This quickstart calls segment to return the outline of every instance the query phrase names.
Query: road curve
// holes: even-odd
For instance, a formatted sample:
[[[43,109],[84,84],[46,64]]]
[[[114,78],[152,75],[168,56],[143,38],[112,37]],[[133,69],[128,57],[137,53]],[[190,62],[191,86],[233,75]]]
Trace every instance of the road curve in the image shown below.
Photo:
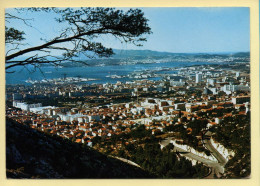
[[[227,161],[226,160],[213,146],[210,141],[211,140],[204,140],[205,147],[209,150],[210,150],[211,154],[218,160],[218,162],[207,159],[190,152],[186,154],[181,154],[181,155],[186,157],[197,161],[202,163],[211,168],[212,168],[211,175],[210,175],[206,178],[213,178],[213,174],[214,174],[218,175],[219,173],[223,174],[224,172],[224,167]],[[166,138],[166,139],[160,142],[160,145],[164,146],[164,147],[168,145],[171,141],[172,138]],[[189,152],[175,146],[174,147],[173,151],[184,152]]]
[[[205,139],[204,142],[205,146],[218,161],[220,164],[224,166],[227,162],[227,161],[215,148],[212,144],[210,140],[209,139]]]

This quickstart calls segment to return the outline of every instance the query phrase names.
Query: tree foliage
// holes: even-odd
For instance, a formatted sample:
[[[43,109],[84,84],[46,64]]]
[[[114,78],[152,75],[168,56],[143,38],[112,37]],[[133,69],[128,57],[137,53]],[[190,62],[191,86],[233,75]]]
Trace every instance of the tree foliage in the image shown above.
[[[212,137],[216,138],[214,139],[224,145],[226,149],[232,150],[235,154],[227,163],[225,166],[226,171],[224,177],[229,178],[241,178],[250,176],[251,172],[251,151],[250,128],[250,114],[245,115],[237,115],[233,117],[226,117],[216,129],[215,135]]]
[[[152,135],[150,130],[146,130],[144,125],[140,125],[127,134],[117,135],[111,138],[111,143],[107,140],[102,144],[100,144],[99,148],[102,147],[108,152],[116,156],[131,160],[141,166],[145,170],[158,177],[159,178],[202,178],[208,175],[209,171],[209,168],[200,163],[195,164],[197,165],[192,165],[191,161],[190,161],[173,151],[174,145],[171,143],[162,149],[157,138]],[[109,151],[111,145],[116,146],[120,141],[121,147],[117,147],[117,150]],[[124,145],[126,141],[130,143]]]
[[[43,44],[26,48],[22,47],[21,42],[25,40],[24,36],[25,32],[12,27],[8,27],[9,23],[14,19],[22,21],[26,25],[32,27],[30,20],[14,16],[7,12],[5,16],[7,25],[5,29],[6,33],[5,40],[6,45],[9,49],[6,54],[6,70],[16,66],[22,66],[30,64],[36,66],[43,63],[51,63],[56,65],[64,61],[77,61],[75,57],[76,57],[83,53],[86,57],[110,57],[113,53],[112,48],[107,48],[101,43],[94,40],[102,35],[110,35],[118,39],[123,43],[130,43],[141,47],[142,42],[146,41],[145,34],[150,34],[151,30],[148,24],[148,19],[144,18],[144,13],[139,9],[130,9],[124,12],[124,11],[113,8],[97,8],[85,7],[76,9],[70,8],[63,9],[53,8],[24,8],[16,9],[21,15],[25,12],[33,16],[34,13],[40,12],[51,13],[57,15],[55,19],[58,24],[65,24],[66,28],[59,33],[53,38],[45,40]],[[62,51],[62,55],[58,56],[53,54],[53,51]],[[25,59],[18,58],[26,55]]]

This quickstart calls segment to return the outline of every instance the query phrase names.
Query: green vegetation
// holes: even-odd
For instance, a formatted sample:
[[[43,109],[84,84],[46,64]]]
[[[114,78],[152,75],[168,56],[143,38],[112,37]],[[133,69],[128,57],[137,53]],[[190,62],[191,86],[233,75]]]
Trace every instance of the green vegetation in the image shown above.
[[[135,148],[131,147],[132,148],[127,148],[128,152],[130,155],[129,159],[140,165],[146,170],[157,175],[162,178],[201,178],[205,176],[209,171],[209,169],[201,164],[197,164],[193,167],[191,162],[183,157],[175,155],[177,154],[171,151],[174,147],[167,146],[161,150],[159,143],[146,143],[143,148],[140,146]]]
[[[239,178],[248,177],[251,172],[251,160],[250,145],[251,147],[250,138],[250,115],[249,113],[246,115],[237,115],[233,117],[226,117],[220,125],[215,129],[215,133],[214,138],[228,149],[234,151],[235,156],[231,158],[228,162],[225,167],[226,171],[225,178]]]
[[[195,119],[195,120],[187,122],[186,126],[182,125],[184,124],[172,125],[166,127],[165,131],[171,131],[176,133],[175,137],[183,140],[183,143],[193,148],[199,152],[203,152],[207,155],[209,156],[210,155],[210,151],[203,147],[201,143],[201,140],[196,137],[197,136],[202,137],[202,134],[203,132],[206,128],[208,122],[206,121],[208,120],[199,120]]]
[[[170,144],[161,150],[159,143],[160,139],[151,134],[151,130],[146,130],[144,125],[139,125],[138,127],[127,134],[123,134],[112,137],[109,141],[107,140],[97,144],[96,148],[102,148],[106,153],[128,159],[136,163],[149,172],[156,175],[161,178],[201,178],[205,176],[209,173],[209,168],[204,166],[203,164],[197,164],[193,167],[191,161],[179,155],[172,151],[174,145]],[[114,150],[111,146],[116,147],[119,143],[121,147]]]

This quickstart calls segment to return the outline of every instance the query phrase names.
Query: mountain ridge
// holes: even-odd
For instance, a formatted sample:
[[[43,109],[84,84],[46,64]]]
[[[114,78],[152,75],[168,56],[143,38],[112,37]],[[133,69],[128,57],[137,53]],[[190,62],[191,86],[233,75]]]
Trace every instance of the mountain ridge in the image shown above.
[[[186,52],[182,53],[167,52],[150,50],[140,50],[116,49],[112,49],[114,53],[115,54],[108,58],[100,58],[96,57],[96,59],[121,59],[126,57],[143,56],[141,57],[158,56],[204,56],[220,56],[225,57],[229,56],[236,57],[248,57],[250,56],[250,52],[246,51],[236,52],[207,52],[189,53],[190,52],[184,53]],[[87,58],[85,55],[81,54],[79,54],[78,59],[87,60],[94,60],[91,58],[87,59]],[[20,58],[16,58],[22,60],[27,58],[30,56],[21,56]]]

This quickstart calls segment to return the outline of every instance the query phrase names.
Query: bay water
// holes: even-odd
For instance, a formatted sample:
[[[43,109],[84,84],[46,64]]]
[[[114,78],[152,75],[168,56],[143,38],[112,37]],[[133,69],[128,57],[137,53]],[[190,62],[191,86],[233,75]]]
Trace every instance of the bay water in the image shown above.
[[[164,63],[152,63],[146,64],[124,65],[100,66],[95,66],[73,67],[67,67],[59,68],[51,66],[43,66],[39,69],[34,70],[33,66],[21,67],[16,67],[12,69],[13,73],[6,73],[6,84],[29,84],[25,81],[29,79],[34,80],[50,79],[59,78],[63,78],[65,73],[67,78],[68,77],[93,78],[98,79],[99,80],[88,81],[89,84],[95,83],[99,84],[108,83],[115,83],[118,81],[124,82],[132,79],[127,77],[118,79],[114,79],[106,76],[112,75],[125,76],[135,71],[154,70],[162,68],[184,67],[196,65],[213,64],[205,62],[166,62]],[[175,71],[162,70],[156,73],[165,73],[169,74],[171,73],[175,73]],[[151,78],[155,80],[157,78]]]

